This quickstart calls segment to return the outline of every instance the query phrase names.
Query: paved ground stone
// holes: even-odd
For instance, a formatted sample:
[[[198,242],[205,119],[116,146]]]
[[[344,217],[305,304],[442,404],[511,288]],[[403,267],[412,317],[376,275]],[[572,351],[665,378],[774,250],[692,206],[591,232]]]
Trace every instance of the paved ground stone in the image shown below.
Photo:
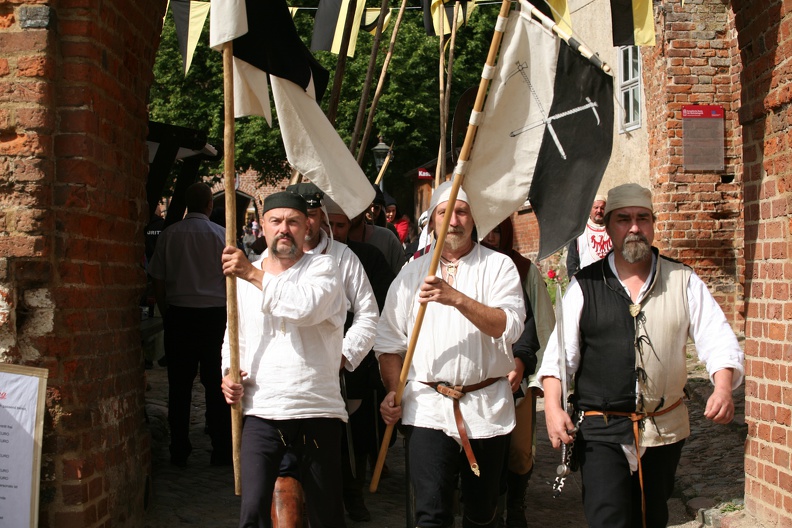
[[[146,395],[146,408],[152,436],[152,489],[144,524],[146,528],[186,527],[223,528],[236,526],[238,521],[239,499],[235,493],[232,467],[214,467],[209,464],[210,440],[204,432],[203,388],[196,380],[194,392],[190,434],[194,449],[186,468],[173,467],[169,462],[167,427],[167,377],[165,368],[156,367],[147,371],[149,389]],[[743,449],[747,429],[744,423],[744,396],[742,388],[734,393],[738,416],[734,424],[720,426],[703,419],[702,412],[711,387],[699,364],[691,360],[689,366],[691,378],[692,399],[688,403],[691,416],[692,433],[683,450],[674,497],[669,503],[671,518],[669,525],[674,528],[699,528],[707,515],[724,517],[723,525],[738,528],[759,526],[742,512],[721,515],[721,510],[738,509],[743,500],[744,478]],[[551,448],[545,431],[542,404],[540,399],[537,420],[537,452],[535,468],[527,494],[527,519],[529,528],[552,526],[582,527],[586,525],[582,511],[580,475],[575,473],[568,477],[562,495],[555,500],[552,496],[552,485],[561,453]],[[349,528],[408,528],[405,518],[406,496],[403,440],[399,435],[387,458],[389,474],[381,480],[378,492],[372,495],[365,489],[364,496],[372,517],[371,522],[357,523],[348,519]],[[701,504],[715,504],[713,508],[699,511],[695,499]],[[726,519],[740,517],[728,524]]]

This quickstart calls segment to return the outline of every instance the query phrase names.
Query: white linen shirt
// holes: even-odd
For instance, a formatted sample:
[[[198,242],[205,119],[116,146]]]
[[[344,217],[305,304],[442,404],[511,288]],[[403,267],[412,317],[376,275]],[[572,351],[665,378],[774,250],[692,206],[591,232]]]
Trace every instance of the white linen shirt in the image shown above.
[[[249,374],[242,382],[244,389],[242,404],[244,414],[269,419],[337,418],[347,421],[347,414],[340,390],[339,372],[342,356],[342,337],[346,313],[346,303],[337,268],[331,256],[305,254],[291,267],[276,276],[265,272],[261,290],[241,279],[237,280],[239,327],[240,368]],[[223,373],[230,367],[230,349],[227,330],[222,351]],[[252,264],[260,270],[264,259]]]
[[[321,231],[321,240],[315,248],[305,253],[310,254],[328,254],[332,256],[339,270],[341,279],[347,302],[346,309],[354,314],[352,323],[343,338],[343,354],[346,360],[345,367],[348,371],[354,371],[373,347],[379,315],[379,310],[374,293],[362,264],[359,259],[347,245],[337,241],[331,241],[325,233]]]
[[[460,409],[470,438],[488,438],[509,433],[515,425],[514,403],[507,375],[515,366],[510,346],[520,337],[524,326],[525,310],[519,275],[512,261],[506,256],[476,244],[473,250],[459,260],[453,287],[468,296],[489,307],[502,309],[506,315],[506,327],[502,337],[493,338],[484,334],[455,308],[432,302],[428,304],[402,399],[402,420],[404,424],[439,430],[460,441],[453,413],[453,401],[421,382],[448,382],[453,385],[469,385],[495,377],[503,377],[499,381],[483,389],[466,394],[459,400]],[[379,323],[375,349],[377,356],[387,353],[405,356],[419,306],[417,301],[419,288],[428,274],[431,258],[430,253],[407,264],[392,283]]]
[[[699,359],[704,363],[711,380],[715,372],[727,368],[733,368],[735,374],[732,379],[732,389],[736,389],[742,382],[744,371],[744,354],[740,348],[735,335],[728,323],[721,309],[700,278],[692,271],[687,287],[687,293],[690,315],[689,337],[694,341]],[[563,321],[568,379],[572,379],[580,364],[580,354],[579,325],[584,303],[582,290],[576,279],[572,277],[563,299]],[[557,325],[550,338],[537,376],[540,380],[546,376],[560,378]],[[657,258],[653,252],[652,257],[652,269],[638,296],[638,304],[643,298],[655,273]],[[608,255],[608,263],[614,275],[618,278],[613,253]],[[629,297],[629,289],[619,280]]]

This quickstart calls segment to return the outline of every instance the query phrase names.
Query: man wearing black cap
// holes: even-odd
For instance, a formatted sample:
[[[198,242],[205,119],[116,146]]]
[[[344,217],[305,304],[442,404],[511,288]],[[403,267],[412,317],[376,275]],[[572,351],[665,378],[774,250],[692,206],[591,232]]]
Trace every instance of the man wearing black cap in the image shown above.
[[[358,367],[365,363],[363,371],[373,362],[373,357],[368,357],[373,345],[379,313],[376,298],[360,260],[347,245],[330,239],[322,228],[326,219],[323,207],[324,194],[314,183],[301,183],[288,186],[287,191],[302,196],[307,203],[307,232],[301,248],[307,254],[324,254],[331,255],[339,269],[342,286],[344,290],[347,304],[347,319],[343,344],[344,362],[341,369],[345,381],[350,381]],[[294,503],[299,501],[299,468],[296,458],[290,452],[282,462],[280,475],[276,483],[274,515],[280,523],[299,514],[300,505]],[[354,444],[356,456],[358,449],[363,457],[355,479],[351,473],[348,458],[349,449],[345,448],[339,454],[344,456],[344,503],[351,518],[357,521],[370,520],[370,514],[365,506],[361,492],[362,474],[365,470],[365,445]],[[349,393],[351,384],[346,384],[348,409],[357,417],[354,421],[359,421],[360,403],[359,395]],[[353,425],[350,416],[350,429]]]
[[[365,213],[366,220],[370,223],[381,227],[385,227],[386,222],[384,214],[384,210],[386,203],[384,194],[380,187],[376,185],[372,185],[375,192],[375,196],[369,208]]]
[[[309,523],[315,527],[345,527],[342,501],[340,451],[342,430],[347,414],[340,392],[338,371],[345,360],[342,354],[346,302],[336,266],[331,255],[304,254],[302,248],[308,228],[306,201],[300,196],[284,191],[266,197],[263,207],[263,228],[268,247],[261,260],[251,264],[240,249],[228,246],[223,253],[223,272],[238,279],[240,374],[243,382],[237,384],[228,373],[230,365],[230,348],[227,335],[223,348],[223,392],[229,405],[241,401],[245,417],[242,435],[242,497],[239,527],[256,527],[269,525],[272,497],[281,459],[289,448],[300,458],[300,478],[305,490]]]

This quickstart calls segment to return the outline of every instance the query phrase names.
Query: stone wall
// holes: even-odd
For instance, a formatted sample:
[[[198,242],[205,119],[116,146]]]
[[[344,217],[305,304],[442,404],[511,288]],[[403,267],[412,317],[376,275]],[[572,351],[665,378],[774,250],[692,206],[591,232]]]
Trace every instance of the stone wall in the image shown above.
[[[0,352],[0,361],[46,368],[49,373],[44,426],[39,527],[141,526],[149,462],[149,441],[144,419],[144,383],[140,345],[140,311],[137,305],[144,285],[142,229],[147,211],[144,189],[147,171],[145,139],[147,122],[146,99],[165,6],[165,0],[15,0],[0,3],[0,180]]]

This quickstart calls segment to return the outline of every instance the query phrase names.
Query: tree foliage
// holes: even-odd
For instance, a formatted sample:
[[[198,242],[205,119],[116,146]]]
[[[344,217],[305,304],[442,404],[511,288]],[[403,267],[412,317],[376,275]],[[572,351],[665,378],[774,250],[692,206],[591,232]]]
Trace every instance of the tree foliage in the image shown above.
[[[436,158],[439,146],[439,38],[425,36],[421,9],[407,9],[400,29],[382,97],[377,108],[369,144],[362,147],[367,153],[377,142],[377,137],[382,136],[388,144],[394,143],[394,157],[386,176],[386,188],[404,204],[411,201],[412,184],[403,177],[404,173]],[[152,120],[204,130],[219,143],[223,135],[222,55],[208,48],[208,22],[205,27],[189,73],[185,78],[172,18],[167,16],[154,69],[155,79],[150,98],[150,115]],[[475,10],[466,26],[459,29],[455,48],[449,126],[458,97],[469,87],[478,85],[493,32],[499,4],[484,4]],[[253,168],[261,173],[263,181],[276,181],[288,174],[283,146],[273,108],[273,128],[269,128],[263,118],[251,117],[237,120],[235,161],[238,168]],[[361,32],[358,38],[356,55],[347,60],[335,127],[347,145],[353,132],[373,42],[371,34]],[[310,43],[315,11],[301,9],[295,17],[295,25],[306,44]],[[392,2],[393,14],[390,25],[382,37],[369,103],[387,50],[399,3]],[[316,52],[315,56],[330,72],[332,81],[338,57],[328,52]],[[372,155],[368,152],[364,159],[363,169],[372,180],[376,177]],[[290,5],[297,7],[316,7],[318,0],[291,0]],[[331,90],[329,86],[321,105],[326,109]],[[370,7],[378,7],[380,2],[369,0]]]

